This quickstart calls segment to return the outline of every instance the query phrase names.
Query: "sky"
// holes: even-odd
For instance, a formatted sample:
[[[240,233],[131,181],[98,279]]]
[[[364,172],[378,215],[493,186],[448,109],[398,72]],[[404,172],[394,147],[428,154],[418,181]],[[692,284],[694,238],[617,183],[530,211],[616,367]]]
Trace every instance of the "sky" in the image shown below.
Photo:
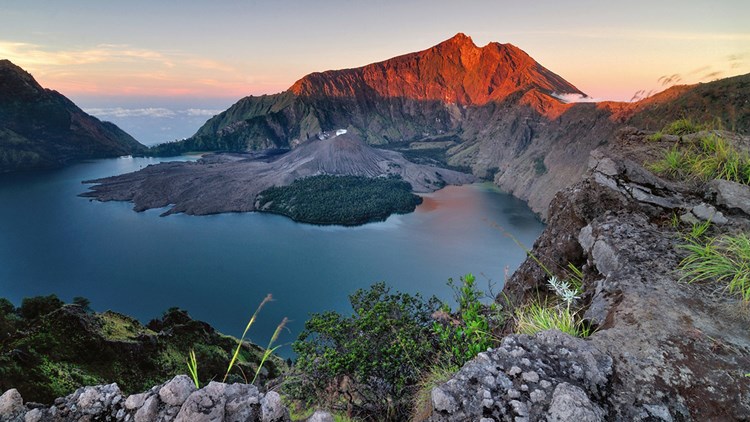
[[[427,48],[463,31],[480,47],[490,42],[512,43],[595,99],[627,101],[675,83],[695,83],[750,72],[750,0],[684,1],[473,1],[411,0],[353,1],[339,0],[273,1],[233,0],[203,1],[179,0],[142,1],[48,0],[5,0],[0,3],[0,58],[6,58],[32,73],[42,85],[59,91],[87,110],[114,121],[129,113],[131,119],[150,115],[200,121],[246,96],[279,93],[310,72],[359,66]],[[676,76],[664,84],[662,77]]]

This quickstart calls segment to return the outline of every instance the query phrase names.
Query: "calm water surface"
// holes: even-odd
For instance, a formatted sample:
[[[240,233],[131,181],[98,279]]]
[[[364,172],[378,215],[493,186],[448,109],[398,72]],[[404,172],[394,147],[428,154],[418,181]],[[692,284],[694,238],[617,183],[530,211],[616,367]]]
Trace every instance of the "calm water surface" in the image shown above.
[[[83,180],[128,172],[165,159],[121,158],[87,162],[57,171],[16,175],[0,175],[0,294],[18,305],[24,296],[56,294],[67,302],[76,296],[88,297],[97,311],[109,309],[131,315],[146,322],[174,305],[187,310],[195,318],[209,322],[223,332],[239,336],[258,302],[269,292],[276,300],[264,309],[251,333],[251,339],[264,345],[278,322],[287,315],[292,321],[283,341],[293,341],[310,313],[328,310],[348,311],[347,294],[378,281],[385,281],[398,290],[450,299],[451,293],[445,280],[473,271],[484,287],[490,279],[498,292],[502,286],[506,265],[512,272],[524,258],[524,252],[492,225],[499,225],[529,247],[544,228],[524,203],[499,192],[487,184],[447,188],[427,196],[415,213],[390,217],[387,221],[353,228],[301,225],[281,216],[254,213],[199,216],[174,215],[160,218],[161,209],[136,214],[129,203],[100,203],[76,196],[86,190]],[[290,355],[289,346],[279,352]]]

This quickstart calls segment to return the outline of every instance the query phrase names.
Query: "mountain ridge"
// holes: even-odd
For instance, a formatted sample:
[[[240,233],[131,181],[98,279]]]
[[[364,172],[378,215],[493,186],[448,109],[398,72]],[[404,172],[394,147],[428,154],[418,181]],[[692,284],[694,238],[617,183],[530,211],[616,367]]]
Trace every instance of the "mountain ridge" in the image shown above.
[[[0,63],[0,173],[4,172],[29,169],[58,167],[80,159],[112,157],[146,152],[147,148],[112,123],[102,121],[86,113],[65,96],[54,90],[42,87],[32,75],[8,60],[2,59]]]

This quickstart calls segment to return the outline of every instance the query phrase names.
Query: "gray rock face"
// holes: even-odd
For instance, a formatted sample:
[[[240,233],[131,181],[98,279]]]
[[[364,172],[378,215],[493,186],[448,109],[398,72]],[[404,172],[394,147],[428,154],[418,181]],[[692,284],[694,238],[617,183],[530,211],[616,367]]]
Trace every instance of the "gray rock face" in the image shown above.
[[[24,405],[21,395],[14,389],[9,390],[0,397],[0,421],[36,422],[47,421],[60,422],[89,421],[142,422],[162,421],[207,422],[283,422],[290,421],[288,411],[283,405],[277,392],[261,393],[255,386],[242,384],[227,384],[212,382],[206,387],[196,390],[191,380],[187,376],[179,375],[163,385],[159,385],[146,392],[129,396],[125,398],[116,384],[84,387],[66,397],[57,399],[54,406],[47,408],[32,408]]]
[[[592,403],[585,391],[575,386],[565,383],[561,383],[555,388],[547,415],[547,421],[552,422],[565,422],[569,421],[584,422],[598,422],[604,420],[604,411],[597,405]]]
[[[711,183],[717,193],[715,203],[698,182],[664,182],[633,162],[619,156],[614,145],[615,152],[592,154],[592,173],[580,183],[562,192],[551,202],[549,224],[532,251],[549,268],[564,268],[568,261],[581,266],[584,272],[584,300],[588,305],[583,316],[598,328],[586,343],[611,358],[615,377],[611,378],[603,398],[593,397],[587,387],[568,382],[570,387],[560,383],[551,390],[541,388],[548,398],[543,399],[517,388],[506,394],[520,403],[515,403],[516,416],[523,417],[524,403],[529,419],[572,420],[662,421],[750,420],[750,378],[744,376],[740,368],[750,368],[750,333],[737,298],[714,293],[722,288],[718,283],[690,284],[679,281],[680,273],[676,270],[685,252],[677,247],[685,236],[670,223],[675,215],[689,215],[694,223],[708,218],[717,223],[711,230],[738,232],[750,230],[750,222],[741,205],[743,194],[732,191],[736,186],[718,180]],[[543,289],[547,275],[528,259],[506,284],[504,292],[518,305],[534,295],[537,289]],[[633,157],[632,148],[654,148],[638,139],[624,150],[624,156]],[[646,198],[633,194],[637,189],[662,199]],[[518,359],[510,364],[520,368],[519,375],[527,372]],[[647,152],[635,151],[642,157],[656,156]],[[527,387],[533,393],[535,388],[529,383]],[[477,421],[484,413],[475,413]]]
[[[521,417],[530,420],[544,420],[549,410],[564,416],[565,409],[559,402],[572,394],[580,392],[576,398],[596,415],[604,415],[598,403],[605,401],[612,373],[612,360],[587,342],[556,331],[545,331],[532,336],[514,335],[506,337],[499,348],[480,354],[466,365],[450,380],[432,390],[433,412],[429,421],[477,420],[482,416],[498,421],[514,421]],[[565,386],[558,394],[561,384]]]
[[[196,390],[194,383],[190,378],[185,375],[178,375],[162,387],[159,391],[159,397],[161,401],[170,406],[181,406],[190,395],[190,394]]]
[[[23,400],[19,392],[15,389],[10,389],[0,396],[0,420],[6,421],[10,421],[15,419],[24,412]]]
[[[709,188],[716,194],[716,203],[730,209],[738,209],[744,212],[745,214],[750,215],[750,187],[730,181],[717,179],[709,183]]]

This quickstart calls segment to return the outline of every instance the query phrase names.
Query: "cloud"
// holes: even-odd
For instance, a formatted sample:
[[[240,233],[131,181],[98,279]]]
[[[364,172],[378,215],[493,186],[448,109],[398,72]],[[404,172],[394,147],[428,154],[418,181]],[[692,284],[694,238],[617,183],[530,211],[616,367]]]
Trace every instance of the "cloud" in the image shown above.
[[[120,107],[116,107],[114,108],[94,108],[83,110],[88,113],[100,117],[114,117],[118,118],[137,117],[153,117],[158,118],[173,117],[178,114],[173,111],[165,108],[142,108],[128,109]]]
[[[597,102],[602,101],[599,99],[580,94],[574,93],[552,93],[552,96],[561,100],[566,103],[580,103]]]
[[[169,118],[181,116],[196,117],[211,117],[222,112],[224,110],[212,109],[207,109],[191,108],[183,110],[173,110],[159,107],[133,108],[113,107],[115,108],[90,108],[83,111],[101,118],[124,118],[139,117],[162,118]]]
[[[201,109],[192,108],[182,111],[189,116],[213,116],[218,114],[224,111],[225,110],[209,109]]]
[[[103,93],[123,95],[177,95],[230,96],[245,95],[252,87],[245,81],[246,73],[225,62],[208,59],[178,50],[160,50],[138,47],[126,44],[98,44],[80,47],[57,48],[53,46],[0,39],[0,58],[6,58],[33,74],[41,84],[67,93]]]

